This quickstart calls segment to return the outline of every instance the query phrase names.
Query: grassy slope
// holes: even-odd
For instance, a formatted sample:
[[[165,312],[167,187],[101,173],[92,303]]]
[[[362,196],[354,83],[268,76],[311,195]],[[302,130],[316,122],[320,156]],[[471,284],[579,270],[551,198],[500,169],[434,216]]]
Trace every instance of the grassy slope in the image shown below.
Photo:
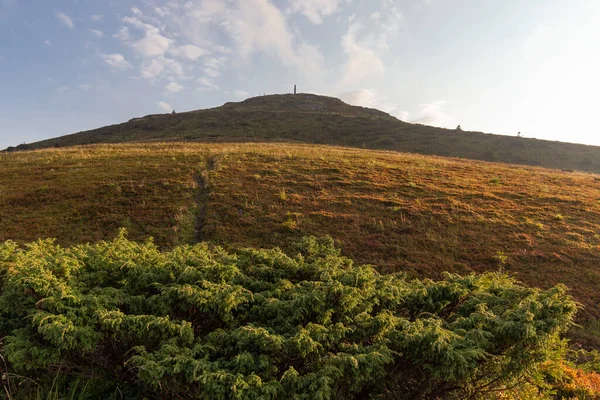
[[[131,239],[141,240],[152,235],[162,247],[192,241],[197,186],[192,176],[213,159],[214,169],[208,173],[210,192],[203,237],[235,247],[250,245],[283,245],[304,234],[331,235],[351,258],[390,269],[402,269],[415,275],[435,277],[445,270],[462,273],[499,269],[499,251],[507,257],[504,268],[529,284],[545,287],[562,281],[587,308],[579,315],[584,319],[600,318],[600,271],[597,264],[600,239],[600,182],[592,175],[426,156],[304,145],[266,144],[151,144],[101,146],[0,154],[0,240],[13,239],[24,242],[41,237],[55,237],[64,244],[112,237],[120,225],[129,227]]]
[[[156,237],[161,245],[169,246],[188,241],[193,236],[188,221],[193,220],[195,183],[193,179],[194,168],[202,164],[203,156],[197,149],[188,151],[158,146],[142,147],[124,145],[107,147],[103,146],[55,151],[23,152],[0,155],[0,242],[12,238],[22,243],[48,237],[57,238],[59,243],[64,245],[104,239],[114,236],[119,227],[127,227],[134,238]]]
[[[230,103],[218,108],[169,115],[157,115],[134,119],[125,123],[39,142],[19,147],[34,149],[97,143],[114,143],[148,141],[183,140],[209,142],[237,142],[260,141],[296,142],[339,145],[363,148],[389,150],[537,166],[560,169],[579,170],[600,172],[600,147],[571,144],[471,132],[461,132],[402,122],[380,111],[350,106],[337,99],[319,96],[302,94],[298,95],[281,95],[257,97],[240,103]]]

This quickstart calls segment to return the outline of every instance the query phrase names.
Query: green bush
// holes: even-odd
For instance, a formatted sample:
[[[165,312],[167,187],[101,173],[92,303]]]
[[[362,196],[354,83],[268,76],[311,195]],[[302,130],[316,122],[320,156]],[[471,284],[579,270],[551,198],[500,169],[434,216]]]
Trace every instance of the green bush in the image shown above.
[[[18,388],[12,396],[26,398],[37,390],[48,390],[59,383],[68,393],[76,385],[85,386],[88,398],[273,399],[425,398],[488,398],[492,392],[536,379],[538,366],[560,353],[563,344],[558,335],[569,327],[577,308],[562,285],[545,291],[525,287],[506,275],[492,273],[462,277],[448,274],[442,281],[410,280],[400,274],[382,275],[370,266],[356,266],[338,252],[331,239],[304,238],[297,246],[297,254],[290,256],[279,250],[243,250],[234,255],[206,244],[179,247],[162,253],[151,242],[140,244],[126,240],[124,231],[114,241],[63,248],[42,240],[22,248],[11,242],[0,245],[0,352],[10,372],[3,375],[3,385]]]

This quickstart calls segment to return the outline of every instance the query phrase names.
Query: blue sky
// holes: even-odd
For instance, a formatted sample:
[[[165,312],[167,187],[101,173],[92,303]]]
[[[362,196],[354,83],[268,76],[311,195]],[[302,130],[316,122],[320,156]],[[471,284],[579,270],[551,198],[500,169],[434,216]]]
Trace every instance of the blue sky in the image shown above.
[[[520,130],[523,136],[600,145],[597,117],[600,88],[600,2],[596,0],[307,0],[52,0],[0,0],[0,148],[103,126],[154,113],[207,108],[257,95],[290,92],[296,82],[300,91],[336,96],[350,103],[382,109],[403,120],[453,128],[460,123],[463,129],[514,135]]]

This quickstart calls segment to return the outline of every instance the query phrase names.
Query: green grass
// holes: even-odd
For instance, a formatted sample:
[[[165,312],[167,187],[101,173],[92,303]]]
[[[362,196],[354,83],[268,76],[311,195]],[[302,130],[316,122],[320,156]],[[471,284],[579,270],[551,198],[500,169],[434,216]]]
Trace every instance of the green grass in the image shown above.
[[[600,172],[600,147],[555,142],[532,139],[444,129],[402,122],[385,113],[375,110],[350,106],[337,99],[312,95],[302,94],[265,96],[250,99],[240,103],[230,103],[218,108],[176,114],[154,115],[133,119],[128,122],[21,146],[16,149],[35,149],[101,143],[174,141],[225,142],[286,142],[337,145],[359,148],[388,150],[498,162],[538,166],[557,169],[591,171]],[[489,180],[498,178],[492,175]]]
[[[138,145],[108,145],[0,154],[0,241],[11,239],[24,243],[43,237],[55,237],[63,245],[113,238],[119,227],[127,227],[133,240],[144,240],[151,235],[163,249],[193,240],[198,186],[193,178],[212,160],[213,168],[207,173],[209,186],[202,237],[231,248],[275,246],[285,247],[305,235],[330,235],[348,256],[360,263],[371,263],[386,271],[406,271],[414,276],[438,278],[443,271],[467,273],[502,269],[528,284],[546,288],[561,282],[570,287],[575,298],[586,307],[578,314],[581,321],[600,319],[600,271],[597,266],[600,237],[600,183],[595,175],[410,154],[294,144],[228,144],[158,143]]]

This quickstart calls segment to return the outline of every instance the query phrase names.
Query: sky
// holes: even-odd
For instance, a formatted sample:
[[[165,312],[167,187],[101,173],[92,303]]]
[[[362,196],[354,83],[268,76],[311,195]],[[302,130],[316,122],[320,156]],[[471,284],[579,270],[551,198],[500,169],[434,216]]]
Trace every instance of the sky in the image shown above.
[[[295,83],[299,91],[338,97],[351,104],[381,109],[405,121],[451,128],[461,125],[461,129],[562,141],[600,145],[600,130],[597,120],[600,113],[600,0],[155,0],[0,0],[0,148],[21,144],[126,121],[131,118],[151,114],[209,108],[259,95],[291,92]]]

